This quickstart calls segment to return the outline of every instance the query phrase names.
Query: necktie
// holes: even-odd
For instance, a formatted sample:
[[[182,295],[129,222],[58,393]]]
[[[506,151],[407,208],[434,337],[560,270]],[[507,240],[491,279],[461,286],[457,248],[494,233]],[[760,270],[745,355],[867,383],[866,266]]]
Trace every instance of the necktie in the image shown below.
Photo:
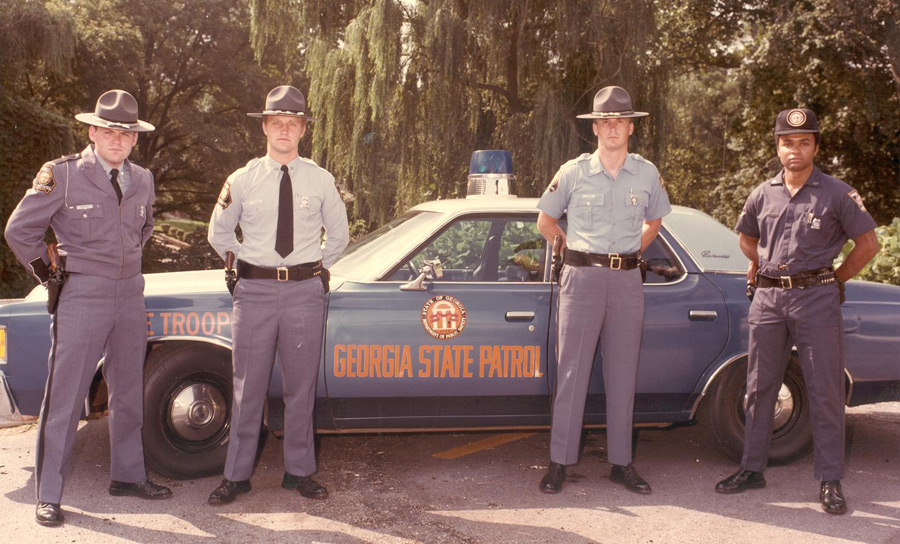
[[[115,191],[119,203],[120,205],[122,200],[123,194],[121,188],[118,182],[118,177],[119,171],[116,169],[112,169],[110,173],[111,177],[110,178],[111,183]]]
[[[293,204],[291,179],[286,165],[282,165],[281,169],[283,173],[280,184],[276,238],[275,248],[279,255],[285,257],[293,251]]]

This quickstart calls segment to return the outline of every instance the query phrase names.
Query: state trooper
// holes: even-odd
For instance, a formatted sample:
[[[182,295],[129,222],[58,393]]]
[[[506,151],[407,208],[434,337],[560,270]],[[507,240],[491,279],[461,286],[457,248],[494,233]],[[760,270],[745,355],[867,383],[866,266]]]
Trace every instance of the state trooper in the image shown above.
[[[62,268],[67,276],[50,326],[51,344],[48,376],[38,424],[35,473],[37,497],[36,522],[47,527],[62,524],[64,519],[60,504],[78,421],[100,358],[104,358],[103,373],[109,389],[110,479],[109,494],[116,496],[129,495],[149,499],[169,498],[171,490],[148,481],[144,461],[141,431],[143,416],[143,367],[146,351],[147,327],[141,270],[142,250],[153,231],[154,178],[149,171],[127,160],[140,132],[154,131],[153,125],[138,119],[138,104],[132,95],[122,90],[110,90],[99,97],[94,112],[75,115],[76,120],[90,125],[88,135],[91,142],[82,152],[45,163],[6,224],[5,237],[17,258],[45,285],[50,278],[51,269],[44,233],[49,226],[57,239]]]
[[[234,289],[232,328],[233,340],[233,400],[230,435],[223,481],[209,496],[208,503],[216,505],[230,503],[240,494],[249,492],[259,433],[271,373],[277,351],[283,376],[285,411],[283,489],[296,490],[305,498],[326,499],[328,490],[310,477],[316,470],[312,416],[323,333],[328,270],[350,241],[346,211],[332,175],[298,153],[299,140],[305,134],[307,122],[318,120],[307,114],[305,97],[298,89],[285,84],[269,92],[263,113],[248,113],[248,117],[262,118],[262,130],[267,140],[267,155],[250,161],[227,178],[209,223],[208,242],[226,262],[236,256],[238,281]],[[238,241],[234,229],[240,225],[244,243]]]
[[[749,258],[748,282],[756,287],[748,315],[750,328],[744,453],[739,471],[716,484],[716,492],[729,494],[766,486],[764,475],[772,433],[774,407],[793,345],[796,349],[809,396],[814,444],[814,473],[820,484],[819,500],[825,513],[842,514],[848,509],[839,483],[844,473],[844,337],[841,307],[844,295],[843,284],[859,272],[879,250],[873,218],[869,215],[857,190],[843,182],[821,172],[812,162],[819,149],[820,135],[816,114],[805,107],[781,111],[776,118],[774,133],[777,153],[784,169],[757,187],[748,197],[736,226],[742,251]],[[831,266],[848,237],[856,244],[836,271]]]
[[[598,151],[583,155],[562,165],[538,203],[539,212],[538,227],[549,242],[559,235],[563,241],[563,265],[559,281],[558,334],[558,365],[553,403],[549,470],[540,483],[541,492],[559,493],[566,478],[566,466],[577,463],[589,380],[599,341],[605,384],[609,461],[612,465],[610,480],[642,495],[652,492],[649,484],[639,476],[632,463],[632,429],[634,396],[644,315],[641,263],[641,253],[657,235],[663,218],[671,208],[656,167],[638,155],[628,153],[628,140],[634,129],[633,119],[649,114],[633,111],[630,95],[620,87],[612,86],[601,89],[594,97],[592,113],[579,115],[583,119],[593,119],[593,132],[598,138]],[[567,232],[563,233],[558,221],[565,212],[567,216]]]

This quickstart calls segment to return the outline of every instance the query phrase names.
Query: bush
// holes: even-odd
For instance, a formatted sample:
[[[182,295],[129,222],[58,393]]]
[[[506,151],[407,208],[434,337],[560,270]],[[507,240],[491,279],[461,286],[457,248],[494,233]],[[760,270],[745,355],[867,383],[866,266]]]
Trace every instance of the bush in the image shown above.
[[[900,285],[900,218],[894,218],[890,225],[881,226],[875,229],[881,249],[874,259],[858,274],[857,278],[891,284]]]

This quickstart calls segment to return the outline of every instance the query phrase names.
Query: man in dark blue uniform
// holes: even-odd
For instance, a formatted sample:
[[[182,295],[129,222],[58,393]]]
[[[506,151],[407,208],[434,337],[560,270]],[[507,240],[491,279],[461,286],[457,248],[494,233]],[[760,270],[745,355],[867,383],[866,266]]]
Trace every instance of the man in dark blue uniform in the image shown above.
[[[814,473],[820,484],[820,501],[825,512],[842,515],[847,509],[840,483],[844,468],[844,345],[842,313],[843,284],[859,272],[877,253],[879,246],[874,232],[875,224],[858,192],[845,183],[822,173],[812,162],[819,148],[819,129],[815,113],[807,109],[793,109],[780,112],[775,123],[776,150],[784,168],[779,174],[756,188],[748,198],[737,224],[742,252],[751,260],[747,279],[758,287],[749,310],[750,331],[744,452],[740,470],[717,484],[716,492],[729,494],[766,486],[764,475],[772,432],[774,407],[792,348],[795,344],[810,401],[814,443]],[[831,265],[848,238],[856,244],[836,271]]]

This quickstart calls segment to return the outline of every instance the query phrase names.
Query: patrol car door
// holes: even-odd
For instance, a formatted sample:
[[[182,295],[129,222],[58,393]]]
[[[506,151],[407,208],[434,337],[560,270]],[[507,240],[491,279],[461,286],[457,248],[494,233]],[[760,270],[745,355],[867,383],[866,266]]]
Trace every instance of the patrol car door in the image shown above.
[[[546,245],[536,226],[536,212],[514,215],[482,214],[456,217],[404,259],[382,282],[346,283],[331,295],[325,353],[325,384],[338,428],[400,428],[546,424],[549,411],[547,368],[547,347],[550,313],[550,284],[545,281]],[[424,290],[400,290],[417,276],[425,260],[440,258],[444,277],[424,282]]]
[[[671,421],[678,418],[678,413],[686,414],[698,379],[726,345],[729,326],[724,297],[719,288],[709,279],[679,257],[674,240],[664,228],[642,255],[649,265],[646,281],[644,285],[645,313],[634,408],[636,423]],[[585,413],[585,423],[604,423],[606,412],[601,352],[598,348],[593,367]],[[621,300],[620,304],[628,304],[628,300]]]

